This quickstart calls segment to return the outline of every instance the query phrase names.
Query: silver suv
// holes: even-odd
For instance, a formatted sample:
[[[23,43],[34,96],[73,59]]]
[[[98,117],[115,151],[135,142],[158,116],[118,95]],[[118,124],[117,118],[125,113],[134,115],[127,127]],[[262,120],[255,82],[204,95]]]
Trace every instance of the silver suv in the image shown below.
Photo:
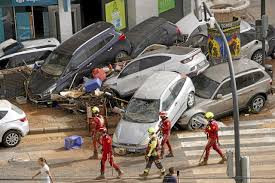
[[[218,117],[223,116],[232,112],[233,108],[233,103],[232,98],[230,76],[227,63],[223,63],[209,68],[202,74],[191,79],[195,87],[196,95],[196,105],[191,109],[185,112],[182,116],[178,123],[182,126],[182,127],[186,125],[189,130],[193,130],[202,127],[203,125],[202,119],[205,112],[210,111],[214,113]],[[253,61],[248,59],[241,59],[233,62],[236,76],[236,80],[239,104],[239,109],[244,109],[248,108],[250,112],[256,113],[260,112],[264,105],[271,88],[271,79],[269,75],[264,71],[264,67]]]

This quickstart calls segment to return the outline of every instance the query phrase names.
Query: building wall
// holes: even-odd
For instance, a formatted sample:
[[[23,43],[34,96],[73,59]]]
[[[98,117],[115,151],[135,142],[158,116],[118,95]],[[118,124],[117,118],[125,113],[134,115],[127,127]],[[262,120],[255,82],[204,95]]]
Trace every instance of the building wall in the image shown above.
[[[266,10],[269,17],[269,23],[273,25],[274,27],[275,25],[275,17],[274,19],[275,15],[275,10],[274,12],[275,4],[275,0],[266,0]]]

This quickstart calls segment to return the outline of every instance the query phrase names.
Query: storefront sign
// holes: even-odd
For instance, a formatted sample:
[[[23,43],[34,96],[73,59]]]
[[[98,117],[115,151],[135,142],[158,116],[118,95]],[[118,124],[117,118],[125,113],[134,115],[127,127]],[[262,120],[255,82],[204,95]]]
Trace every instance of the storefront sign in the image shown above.
[[[211,64],[214,65],[228,61],[228,57],[224,42],[223,41],[222,37],[219,33],[215,28],[213,29],[209,27],[208,30],[208,47],[209,59]],[[241,46],[240,37],[240,21],[238,20],[236,21],[225,23],[220,23],[220,26],[224,33],[227,39],[227,40],[230,50],[232,57],[232,59],[239,59],[240,57]]]
[[[105,5],[105,10],[106,22],[112,23],[115,27],[116,29],[121,30],[125,28],[126,28],[126,23],[125,8],[125,4],[124,0],[115,0],[106,4]]]
[[[10,0],[12,1],[12,5],[15,6],[38,6],[49,5],[58,4],[58,0]]]
[[[176,4],[175,0],[158,0],[158,5],[159,13],[162,13],[171,9],[175,8]]]

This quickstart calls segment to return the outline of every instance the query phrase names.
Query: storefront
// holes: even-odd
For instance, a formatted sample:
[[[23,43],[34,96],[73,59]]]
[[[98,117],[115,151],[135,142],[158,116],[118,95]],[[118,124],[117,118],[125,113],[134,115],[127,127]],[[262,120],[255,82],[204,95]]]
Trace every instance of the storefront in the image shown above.
[[[12,38],[19,40],[25,40],[37,38],[49,37],[50,35],[48,6],[57,4],[57,0],[0,0],[0,19],[1,17],[0,26],[0,41],[3,41]]]

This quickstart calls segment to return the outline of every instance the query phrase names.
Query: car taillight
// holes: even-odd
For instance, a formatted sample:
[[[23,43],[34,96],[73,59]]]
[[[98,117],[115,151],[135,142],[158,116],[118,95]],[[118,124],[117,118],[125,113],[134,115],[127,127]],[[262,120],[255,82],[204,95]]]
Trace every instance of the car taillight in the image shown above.
[[[272,79],[270,79],[269,82],[270,85],[272,85]]]
[[[126,39],[126,35],[122,33],[119,37],[119,40],[122,41]]]
[[[179,35],[181,35],[181,32],[179,28],[177,26],[176,31],[176,33]]]
[[[25,117],[19,120],[22,122],[26,122],[27,120],[27,118]]]

